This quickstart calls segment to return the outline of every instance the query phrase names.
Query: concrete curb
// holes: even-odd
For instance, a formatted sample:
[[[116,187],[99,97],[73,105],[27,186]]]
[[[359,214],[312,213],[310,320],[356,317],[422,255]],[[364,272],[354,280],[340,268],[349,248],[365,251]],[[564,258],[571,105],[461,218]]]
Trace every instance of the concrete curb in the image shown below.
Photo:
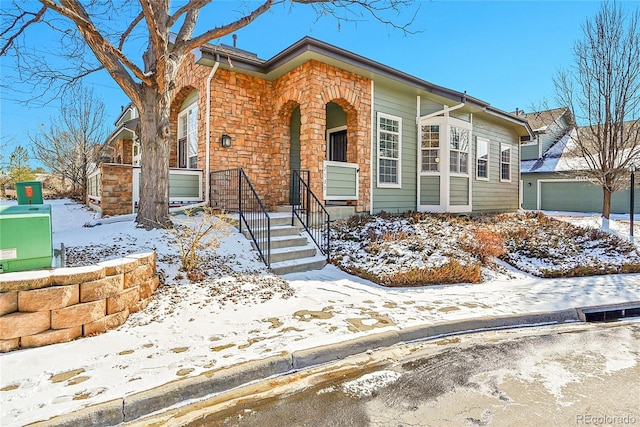
[[[28,424],[32,426],[42,427],[47,426],[66,427],[89,426],[111,426],[119,424],[124,421],[123,411],[124,399],[117,399],[97,404],[66,414],[44,421]]]
[[[401,342],[408,342],[456,334],[473,332],[485,330],[530,326],[545,324],[555,324],[575,321],[580,322],[581,320],[576,309],[569,309],[560,311],[501,316],[454,321],[430,325],[420,325],[403,329],[398,332]]]
[[[401,342],[397,331],[391,331],[360,337],[355,339],[293,352],[293,359],[292,364],[294,369],[302,369],[344,358],[367,351],[383,347],[389,347]]]
[[[364,336],[354,339],[297,351],[290,353],[285,352],[265,359],[252,361],[168,383],[151,389],[118,399],[90,406],[74,412],[29,425],[36,426],[96,426],[115,425],[125,422],[131,421],[187,400],[202,398],[208,395],[227,391],[250,382],[299,370],[353,356],[367,351],[409,342],[437,338],[444,336],[496,329],[557,324],[569,322],[583,322],[576,308],[558,311],[512,315],[454,321],[431,325],[422,325]]]

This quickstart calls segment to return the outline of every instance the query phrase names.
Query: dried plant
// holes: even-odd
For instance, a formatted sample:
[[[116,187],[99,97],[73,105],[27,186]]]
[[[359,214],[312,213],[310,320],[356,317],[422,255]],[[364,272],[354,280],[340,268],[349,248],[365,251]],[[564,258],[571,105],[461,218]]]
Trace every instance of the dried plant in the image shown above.
[[[179,224],[175,225],[169,229],[177,243],[180,252],[181,262],[181,270],[185,272],[188,278],[193,281],[201,280],[204,276],[199,267],[202,261],[201,251],[207,250],[216,251],[219,247],[222,239],[230,234],[230,228],[234,221],[228,215],[219,213],[215,214],[210,208],[206,207],[199,213],[194,209],[186,209],[184,213],[186,217],[184,220],[178,220]]]

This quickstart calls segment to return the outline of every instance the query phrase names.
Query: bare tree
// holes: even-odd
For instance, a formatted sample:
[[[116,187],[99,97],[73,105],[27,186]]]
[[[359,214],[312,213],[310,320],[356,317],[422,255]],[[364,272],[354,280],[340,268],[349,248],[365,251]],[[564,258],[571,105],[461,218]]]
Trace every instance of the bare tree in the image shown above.
[[[2,5],[7,11],[0,30],[0,55],[12,55],[23,73],[31,72],[32,80],[49,90],[60,79],[72,82],[97,69],[104,68],[117,83],[138,109],[140,114],[142,161],[140,200],[137,222],[149,228],[168,224],[168,180],[170,144],[170,102],[177,72],[192,50],[251,24],[256,19],[277,4],[300,3],[313,8],[319,16],[334,16],[338,22],[374,18],[389,26],[405,30],[412,20],[403,25],[394,23],[403,8],[414,4],[412,0],[262,0],[258,2],[238,2],[238,9],[242,11],[240,17],[214,27],[200,19],[206,7],[214,4],[213,0],[193,0],[179,2],[173,8],[168,0],[140,0],[136,2],[116,2],[112,0],[39,0],[33,3],[13,0],[10,7]],[[24,45],[27,29],[39,23],[48,26],[60,35],[60,47],[67,61],[74,64],[72,69],[54,70]],[[147,43],[141,59],[126,52],[137,52],[135,45],[141,38]],[[84,54],[87,46],[93,52],[92,57]]]
[[[52,118],[48,129],[43,128],[36,134],[29,133],[28,137],[32,145],[32,155],[54,174],[72,183],[75,195],[81,195],[86,200],[87,182],[88,175],[97,167],[97,151],[95,147],[103,143],[107,135],[105,124],[104,103],[96,97],[92,89],[88,89],[81,86],[74,86],[64,94],[61,100],[60,114]]]
[[[574,63],[571,69],[558,72],[554,80],[558,101],[570,108],[577,132],[574,138],[574,155],[582,159],[586,165],[591,178],[603,187],[603,216],[609,219],[612,193],[627,186],[626,169],[632,161],[640,161],[640,50],[640,12],[626,13],[615,3],[604,2],[596,16],[583,25],[584,39],[574,43]]]

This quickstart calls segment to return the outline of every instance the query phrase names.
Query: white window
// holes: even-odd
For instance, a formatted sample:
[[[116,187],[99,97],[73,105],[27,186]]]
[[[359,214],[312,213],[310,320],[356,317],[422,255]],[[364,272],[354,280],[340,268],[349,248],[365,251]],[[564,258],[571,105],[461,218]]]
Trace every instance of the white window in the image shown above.
[[[197,119],[198,108],[196,103],[193,104],[180,113],[178,119],[178,166],[181,168],[197,168],[197,150],[198,146],[197,131],[198,124]]]
[[[469,150],[469,131],[470,130],[454,126],[450,126],[450,172],[460,174],[468,174],[469,168],[468,164]]]
[[[421,172],[439,172],[440,154],[440,125],[421,125]]]
[[[501,181],[510,182],[511,180],[511,146],[507,144],[501,144],[500,167],[500,174],[501,172],[500,179]]]
[[[490,141],[487,139],[478,137],[476,140],[476,179],[481,180],[489,180],[489,153]]]
[[[382,113],[378,113],[377,139],[378,141],[378,187],[393,187],[398,188],[402,185],[400,176],[401,170],[401,142],[402,118],[388,115]]]

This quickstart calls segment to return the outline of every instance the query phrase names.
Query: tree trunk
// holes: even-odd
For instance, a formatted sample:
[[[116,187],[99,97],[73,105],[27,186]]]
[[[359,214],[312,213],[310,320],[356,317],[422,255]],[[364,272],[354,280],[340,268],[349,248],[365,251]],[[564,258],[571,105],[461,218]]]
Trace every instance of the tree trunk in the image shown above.
[[[602,214],[604,218],[609,219],[610,217],[611,205],[611,201],[612,193],[609,188],[608,189],[605,185],[603,188],[603,207]]]
[[[170,106],[164,97],[152,88],[144,88],[140,104],[141,148],[142,152],[141,163],[140,200],[136,222],[147,229],[170,226],[169,211],[169,162],[170,152],[169,137],[170,133],[169,122]]]

